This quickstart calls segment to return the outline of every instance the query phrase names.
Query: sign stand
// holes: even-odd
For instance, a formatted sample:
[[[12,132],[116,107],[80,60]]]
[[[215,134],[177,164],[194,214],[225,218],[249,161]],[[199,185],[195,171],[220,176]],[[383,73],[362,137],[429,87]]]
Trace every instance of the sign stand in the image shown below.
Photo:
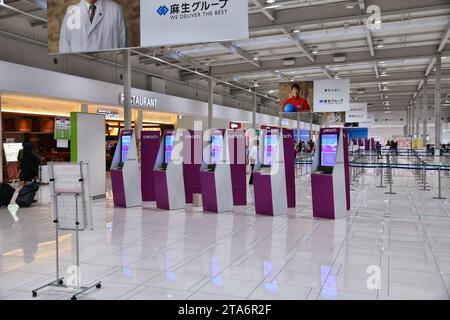
[[[54,216],[56,247],[56,280],[33,290],[32,293],[33,298],[37,296],[37,292],[47,287],[53,287],[69,289],[74,289],[73,295],[70,300],[77,300],[78,296],[95,287],[101,289],[101,280],[89,286],[81,286],[80,266],[79,243],[79,232],[85,230],[88,210],[86,200],[89,195],[85,189],[85,176],[83,168],[87,163],[80,162],[79,164],[63,164],[64,166],[79,167],[79,172],[78,181],[71,180],[80,184],[72,188],[67,188],[67,181],[64,181],[60,186],[56,187],[57,181],[55,177],[55,164],[51,162],[48,166],[53,204]],[[59,255],[59,229],[74,231],[76,235],[76,285],[64,285],[64,277],[60,277],[59,264],[60,266]],[[75,204],[75,218],[74,222],[75,226],[67,226],[61,225],[61,217],[58,207],[59,199],[63,197],[73,197]],[[81,199],[82,218],[79,213],[79,200]],[[81,217],[83,226],[80,229],[80,219]],[[91,228],[92,226],[92,215],[90,214]],[[66,176],[60,180],[67,180]]]

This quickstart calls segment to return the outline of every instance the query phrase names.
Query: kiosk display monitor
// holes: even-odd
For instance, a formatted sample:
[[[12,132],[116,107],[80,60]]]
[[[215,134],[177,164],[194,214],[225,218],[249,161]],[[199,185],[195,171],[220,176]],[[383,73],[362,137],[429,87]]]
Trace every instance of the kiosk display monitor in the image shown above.
[[[275,156],[278,140],[276,135],[272,135],[268,134],[264,136],[264,152],[263,165],[266,166],[271,166]]]
[[[338,144],[338,135],[336,134],[323,134],[321,137],[321,166],[324,167],[334,167],[335,163],[336,156]]]
[[[223,145],[223,135],[221,134],[213,134],[211,138],[211,164],[215,165],[219,161],[220,155],[221,150]]]
[[[132,136],[127,134],[123,134],[121,138],[121,161],[122,163],[126,161],[126,159],[131,142],[132,138]]]
[[[167,164],[170,162],[171,156],[173,150],[175,139],[174,139],[175,137],[171,134],[166,134],[164,138],[164,163]]]

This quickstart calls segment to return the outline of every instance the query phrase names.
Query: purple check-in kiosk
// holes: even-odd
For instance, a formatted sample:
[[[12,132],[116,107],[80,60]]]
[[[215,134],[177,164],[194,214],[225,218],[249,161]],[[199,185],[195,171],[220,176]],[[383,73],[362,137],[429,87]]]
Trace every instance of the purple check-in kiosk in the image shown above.
[[[193,194],[201,194],[200,174],[200,170],[203,160],[203,132],[201,131],[186,130],[184,133],[184,145],[183,149],[184,167],[183,173],[184,177],[184,183],[186,203],[193,203]]]
[[[165,210],[171,210],[184,209],[186,204],[184,194],[183,160],[183,142],[184,130],[168,130],[164,132],[160,146],[158,155],[155,162],[153,173],[154,184],[158,190],[155,194],[157,208]]]
[[[156,200],[155,195],[155,188],[153,176],[153,171],[160,147],[160,142],[161,136],[159,131],[141,131],[141,180],[142,196],[142,200],[146,202]]]
[[[115,207],[136,207],[142,205],[141,186],[141,178],[140,174],[137,154],[136,139],[135,134],[133,130],[122,130],[120,136],[110,170],[114,204]]]
[[[232,183],[233,199],[233,205],[247,205],[247,186],[246,163],[246,140],[245,131],[241,129],[237,129],[235,130],[228,130],[228,142],[230,154],[230,167]]]
[[[258,160],[254,169],[254,194],[255,210],[257,214],[274,216],[287,214],[288,206],[284,147],[283,134],[279,129],[263,129],[261,135]],[[292,144],[290,147],[293,148]]]
[[[206,142],[203,157],[204,160],[200,172],[200,178],[202,194],[203,210],[206,212],[219,213],[233,211],[233,197],[231,173],[229,156],[228,135],[227,130],[216,130],[204,131],[204,142]]]
[[[288,208],[296,208],[296,198],[295,175],[295,160],[294,139],[294,130],[288,129],[283,129],[283,141],[284,149],[283,147],[284,157],[285,170],[286,188]]]
[[[347,136],[345,130],[338,128],[326,128],[321,129],[313,164],[313,169],[311,177],[313,212],[313,216],[317,218],[336,219],[345,217],[349,206],[349,183],[347,175],[348,159],[348,148],[345,141]]]

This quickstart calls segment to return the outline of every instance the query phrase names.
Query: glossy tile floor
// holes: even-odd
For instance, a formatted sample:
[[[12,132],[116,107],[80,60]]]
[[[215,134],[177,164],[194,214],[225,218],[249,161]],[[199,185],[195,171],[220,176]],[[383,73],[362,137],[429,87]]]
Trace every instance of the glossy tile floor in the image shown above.
[[[236,208],[232,214],[203,214],[199,208],[188,207],[185,211],[164,212],[154,209],[154,203],[145,204],[145,208],[123,209],[113,208],[111,198],[94,202],[94,230],[81,233],[81,274],[84,285],[102,279],[103,287],[99,290],[93,289],[79,299],[449,299],[450,285],[450,202],[446,200],[432,200],[437,190],[419,191],[415,177],[406,171],[394,171],[394,195],[385,195],[386,189],[375,188],[381,178],[370,170],[353,183],[352,208],[346,219],[332,221],[312,219],[309,176],[298,176],[298,207],[287,216],[275,217],[256,216],[252,205]],[[7,209],[0,209],[0,299],[32,299],[31,290],[53,280],[55,276],[55,238],[48,198],[48,189],[44,187],[40,191],[38,204],[32,208],[18,210],[16,221]],[[69,276],[67,267],[74,263],[75,235],[65,232],[60,235],[61,270],[62,276]],[[44,289],[36,299],[70,299],[70,291],[51,288]],[[443,193],[450,198],[450,178],[443,176]],[[430,183],[435,185],[435,177],[430,176]]]

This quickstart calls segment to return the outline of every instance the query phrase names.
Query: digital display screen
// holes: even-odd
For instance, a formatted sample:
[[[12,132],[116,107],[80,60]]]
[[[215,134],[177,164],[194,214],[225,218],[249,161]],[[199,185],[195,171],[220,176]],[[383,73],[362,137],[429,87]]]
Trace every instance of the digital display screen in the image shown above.
[[[272,135],[266,134],[264,138],[264,152],[263,165],[271,166],[275,156],[278,140],[278,136],[274,135]]]
[[[129,149],[131,142],[132,136],[130,135],[122,135],[121,140],[121,162],[125,162],[126,160]]]
[[[321,166],[328,167],[333,167],[335,164],[336,155],[338,144],[338,135],[336,134],[323,134],[321,137]]]
[[[166,134],[164,138],[164,163],[168,164],[170,162],[171,156],[173,150],[175,138],[172,134]]]
[[[219,162],[220,154],[223,144],[223,135],[215,134],[211,136],[211,164],[217,164],[218,160]]]

